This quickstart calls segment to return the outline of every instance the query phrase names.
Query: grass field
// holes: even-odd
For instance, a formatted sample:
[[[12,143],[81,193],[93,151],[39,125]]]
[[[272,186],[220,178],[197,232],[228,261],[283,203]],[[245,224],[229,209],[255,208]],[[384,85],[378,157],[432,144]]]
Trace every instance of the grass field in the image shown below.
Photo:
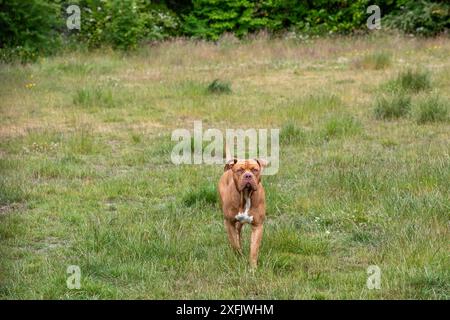
[[[449,227],[450,195],[450,42],[448,37],[425,39],[392,36],[325,39],[298,42],[293,39],[269,40],[263,36],[240,43],[226,36],[217,44],[179,40],[148,46],[128,55],[106,50],[91,52],[69,52],[28,65],[0,65],[0,258],[0,299],[123,299],[235,298],[252,299],[450,299]],[[257,271],[252,273],[248,264],[249,227],[244,228],[245,257],[236,256],[228,245],[215,189],[223,167],[216,165],[173,165],[170,159],[172,129],[185,128],[192,130],[194,120],[201,120],[205,128],[281,128],[280,168],[278,174],[263,178],[267,196],[267,218]],[[68,265],[79,265],[81,272],[81,289],[69,290],[66,285]],[[381,269],[381,289],[367,289],[367,267],[375,264]],[[206,90],[214,79],[219,79],[226,92]]]

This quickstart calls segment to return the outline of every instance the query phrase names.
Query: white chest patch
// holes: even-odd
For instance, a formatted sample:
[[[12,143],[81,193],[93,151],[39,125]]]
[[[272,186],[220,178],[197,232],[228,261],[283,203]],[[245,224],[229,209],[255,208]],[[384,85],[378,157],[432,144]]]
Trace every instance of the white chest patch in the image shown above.
[[[251,199],[248,195],[246,198],[246,201],[245,208],[244,212],[239,212],[235,217],[235,219],[242,223],[252,223],[253,221],[253,216],[249,216],[249,214],[248,213],[251,206]]]

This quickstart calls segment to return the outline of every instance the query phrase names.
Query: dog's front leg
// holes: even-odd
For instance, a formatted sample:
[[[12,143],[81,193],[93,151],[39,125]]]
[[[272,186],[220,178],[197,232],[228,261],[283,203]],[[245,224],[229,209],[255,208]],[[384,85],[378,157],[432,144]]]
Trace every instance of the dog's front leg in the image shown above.
[[[227,232],[229,241],[231,245],[238,253],[242,254],[242,252],[240,244],[238,232],[234,222],[232,222],[225,218],[224,223]]]
[[[263,233],[263,225],[262,223],[257,225],[252,225],[251,241],[250,250],[250,264],[252,268],[256,268],[257,266],[257,262],[259,250],[260,245]]]
[[[241,250],[242,247],[242,240],[241,233],[243,224],[241,222],[237,221],[235,223],[236,232],[237,232],[238,241],[238,245]]]

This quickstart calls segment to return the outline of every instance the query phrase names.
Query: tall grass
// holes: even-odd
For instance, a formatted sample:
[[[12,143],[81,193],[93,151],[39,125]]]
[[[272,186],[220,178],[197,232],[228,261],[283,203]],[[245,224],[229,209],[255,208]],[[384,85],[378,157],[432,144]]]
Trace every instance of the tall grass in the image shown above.
[[[384,52],[377,52],[365,56],[354,61],[353,63],[354,67],[358,68],[359,69],[363,69],[380,70],[388,68],[392,63],[392,57],[390,53]]]
[[[428,90],[432,88],[431,76],[430,71],[426,70],[418,69],[407,69],[402,71],[398,74],[396,78],[389,82],[389,86],[392,90],[396,90],[396,91],[400,90],[407,91],[415,93],[416,92]]]
[[[376,97],[374,112],[377,119],[395,119],[407,116],[411,109],[411,96],[404,94],[396,94],[394,95],[390,94],[386,95],[387,94]]]
[[[450,105],[449,101],[442,98],[435,94],[434,95],[422,97],[415,106],[415,111],[414,113],[416,121],[420,124],[432,122],[447,121],[450,109]]]
[[[110,108],[116,106],[116,102],[113,97],[113,93],[111,89],[107,88],[97,87],[92,87],[94,88],[88,87],[90,88],[85,88],[77,89],[73,97],[73,103],[80,106],[85,107],[103,107]]]

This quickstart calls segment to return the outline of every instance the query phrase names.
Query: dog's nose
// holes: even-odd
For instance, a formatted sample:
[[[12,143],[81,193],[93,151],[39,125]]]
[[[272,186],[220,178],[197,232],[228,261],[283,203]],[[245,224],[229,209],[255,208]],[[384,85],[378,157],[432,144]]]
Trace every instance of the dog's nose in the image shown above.
[[[250,173],[245,173],[244,175],[244,179],[249,180],[253,177],[252,176]]]

